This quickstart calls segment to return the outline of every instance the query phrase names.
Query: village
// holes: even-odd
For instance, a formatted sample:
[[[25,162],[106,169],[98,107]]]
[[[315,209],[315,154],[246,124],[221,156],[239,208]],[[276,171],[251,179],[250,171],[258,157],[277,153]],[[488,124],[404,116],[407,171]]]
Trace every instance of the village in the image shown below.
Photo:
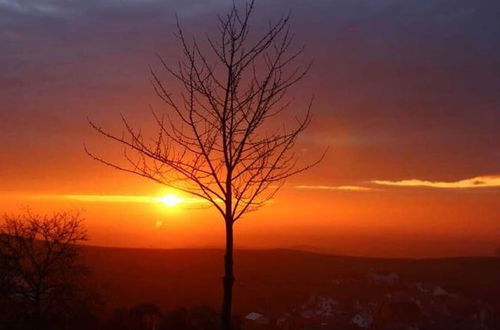
[[[301,330],[332,329],[369,329],[392,330],[433,330],[456,329],[478,330],[497,329],[497,325],[491,305],[481,300],[468,297],[459,292],[449,292],[440,285],[420,282],[408,282],[401,279],[397,273],[385,273],[372,270],[366,274],[343,279],[333,279],[330,284],[338,294],[330,296],[324,295],[311,295],[306,301],[287,312],[280,315],[268,315],[264,312],[258,310],[248,313],[243,320],[243,329],[266,329]]]

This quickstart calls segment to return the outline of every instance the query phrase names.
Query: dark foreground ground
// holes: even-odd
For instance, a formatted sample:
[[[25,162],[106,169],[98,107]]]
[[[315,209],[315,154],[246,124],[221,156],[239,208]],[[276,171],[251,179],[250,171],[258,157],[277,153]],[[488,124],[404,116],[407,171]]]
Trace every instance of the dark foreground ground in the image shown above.
[[[482,258],[478,257],[433,259],[385,259],[333,256],[293,250],[236,250],[235,261],[236,278],[234,304],[235,312],[242,316],[255,310],[268,315],[278,315],[294,309],[312,296],[326,296],[345,301],[380,299],[375,296],[421,283],[428,288],[439,286],[447,292],[460,295],[471,301],[481,300],[490,305],[494,314],[500,315],[500,258]],[[223,251],[219,250],[167,250],[85,247],[85,257],[95,279],[112,307],[127,307],[141,303],[153,303],[165,309],[181,306],[194,306],[202,304],[219,307]],[[367,273],[392,273],[399,275],[398,283],[392,288],[367,285]]]

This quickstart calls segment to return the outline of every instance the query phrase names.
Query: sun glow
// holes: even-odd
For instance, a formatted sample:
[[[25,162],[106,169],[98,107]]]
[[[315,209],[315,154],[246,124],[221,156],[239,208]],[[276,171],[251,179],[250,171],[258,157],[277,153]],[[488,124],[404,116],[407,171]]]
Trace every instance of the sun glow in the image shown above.
[[[158,202],[162,203],[164,205],[169,207],[173,207],[177,206],[183,202],[184,201],[183,198],[179,197],[178,195],[172,194],[168,194],[158,198]]]

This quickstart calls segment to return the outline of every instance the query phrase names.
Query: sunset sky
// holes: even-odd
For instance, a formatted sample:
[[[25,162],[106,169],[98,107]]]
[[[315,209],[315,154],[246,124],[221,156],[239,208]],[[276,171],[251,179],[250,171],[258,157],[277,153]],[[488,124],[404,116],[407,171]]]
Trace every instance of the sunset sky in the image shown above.
[[[261,0],[257,0],[252,32],[263,32],[269,20],[290,11],[297,45],[305,45],[304,59],[315,61],[308,77],[292,90],[299,110],[314,93],[313,121],[296,147],[304,160],[313,159],[329,146],[329,153],[320,165],[286,182],[279,195],[264,208],[239,220],[236,225],[236,246],[243,248],[307,248],[343,254],[381,256],[489,255],[500,245],[500,36],[500,3],[496,0]],[[163,109],[149,82],[148,64],[158,67],[156,53],[175,63],[181,52],[173,35],[176,13],[188,34],[203,36],[205,32],[215,33],[216,14],[225,12],[233,2],[226,0],[169,1],[151,0],[0,0],[0,212],[20,212],[26,205],[40,212],[80,210],[86,219],[91,245],[151,247],[217,247],[223,244],[223,226],[218,214],[199,200],[135,176],[109,168],[92,160],[84,151],[84,145],[112,159],[120,159],[122,149],[103,140],[88,126],[87,119],[117,130],[121,113],[146,130],[153,124],[149,108]]]

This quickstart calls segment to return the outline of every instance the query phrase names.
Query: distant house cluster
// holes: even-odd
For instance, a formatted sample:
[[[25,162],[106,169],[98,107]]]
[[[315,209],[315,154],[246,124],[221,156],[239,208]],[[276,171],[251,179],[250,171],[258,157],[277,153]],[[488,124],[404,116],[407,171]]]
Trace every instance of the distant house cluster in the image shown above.
[[[341,279],[333,279],[331,283],[332,289],[328,295],[312,295],[302,303],[281,315],[267,315],[260,311],[253,311],[244,317],[244,329],[272,329],[295,330],[337,329],[415,330],[426,330],[475,329],[479,330],[496,329],[491,306],[480,300],[469,298],[457,292],[448,292],[443,286],[421,282],[406,282],[401,280],[399,274],[371,271],[361,276],[357,276]]]

